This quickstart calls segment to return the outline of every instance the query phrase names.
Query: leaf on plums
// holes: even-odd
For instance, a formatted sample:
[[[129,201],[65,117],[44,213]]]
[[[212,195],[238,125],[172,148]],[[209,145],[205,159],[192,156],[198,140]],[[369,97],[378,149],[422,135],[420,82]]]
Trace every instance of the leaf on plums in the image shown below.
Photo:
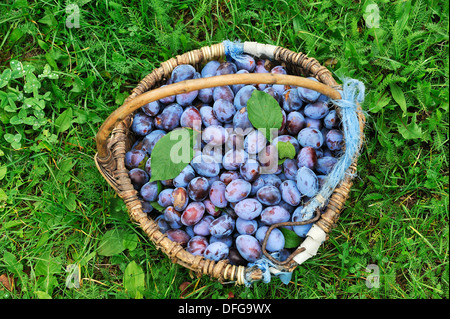
[[[162,206],[155,201],[156,202],[150,202],[151,206],[156,210],[160,212],[163,212],[165,208],[165,207]]]
[[[295,147],[289,141],[285,142],[281,141],[278,141],[276,145],[278,152],[279,159],[282,160],[287,158],[292,159],[295,157],[296,153]]]
[[[253,126],[262,132],[265,136],[268,141],[272,141],[271,129],[277,131],[281,128],[283,120],[283,115],[279,103],[269,94],[262,91],[254,90],[250,98],[247,103],[247,107],[248,117]]]
[[[181,128],[170,132],[161,138],[156,144],[152,151],[151,160],[151,182],[172,179],[179,175],[184,168],[190,163],[194,156],[194,145],[197,134],[193,129],[187,128]]]
[[[280,227],[280,231],[283,233],[285,240],[285,244],[284,248],[288,248],[288,249],[292,248],[296,248],[300,245],[301,241],[301,237],[297,235],[294,231],[291,230],[286,228]]]

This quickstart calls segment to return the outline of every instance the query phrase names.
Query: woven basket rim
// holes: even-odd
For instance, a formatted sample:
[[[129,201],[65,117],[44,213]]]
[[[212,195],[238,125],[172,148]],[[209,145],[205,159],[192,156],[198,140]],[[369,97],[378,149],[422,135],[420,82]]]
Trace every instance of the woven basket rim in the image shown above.
[[[134,111],[129,114],[115,126],[107,142],[107,147],[110,152],[109,158],[100,158],[96,153],[95,160],[96,166],[101,174],[115,191],[125,202],[131,219],[136,221],[152,242],[168,256],[173,263],[177,263],[201,275],[208,275],[221,281],[232,281],[243,285],[249,276],[251,280],[262,280],[262,272],[248,267],[231,265],[225,260],[217,262],[207,259],[202,256],[194,256],[178,243],[173,242],[164,234],[160,232],[157,223],[143,211],[140,201],[128,175],[128,171],[124,163],[125,152],[131,148],[130,133],[130,128]],[[164,62],[145,77],[132,91],[125,103],[146,92],[165,84],[173,69],[179,64],[192,64],[198,71],[200,66],[211,60],[221,60],[226,56],[222,44],[217,44],[190,51]],[[317,60],[308,57],[302,53],[297,53],[281,47],[276,47],[273,59],[278,64],[286,66],[290,74],[313,76],[321,82],[335,88],[339,88],[330,71],[319,64]],[[325,212],[315,222],[327,235],[336,224],[351,187],[351,178],[345,178],[335,191],[330,199]],[[293,271],[298,265],[291,256],[287,263],[282,264],[282,270]],[[353,176],[356,171],[357,156],[349,169],[347,176]],[[364,125],[364,116],[361,111],[360,121],[362,132]]]

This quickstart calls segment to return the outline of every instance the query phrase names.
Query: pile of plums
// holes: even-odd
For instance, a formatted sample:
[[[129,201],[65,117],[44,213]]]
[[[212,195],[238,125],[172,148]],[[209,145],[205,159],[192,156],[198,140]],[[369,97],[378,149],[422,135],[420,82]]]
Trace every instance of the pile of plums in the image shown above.
[[[131,128],[137,138],[136,144],[126,154],[125,161],[132,183],[139,194],[144,211],[150,214],[168,238],[181,244],[190,253],[217,261],[228,258],[230,263],[236,265],[246,265],[262,257],[262,242],[269,226],[276,223],[291,221],[303,221],[302,210],[307,201],[317,194],[326,177],[337,161],[343,149],[343,134],[340,129],[340,120],[336,111],[326,96],[306,88],[283,85],[256,84],[252,85],[234,85],[203,89],[166,98],[144,105],[134,116]],[[194,128],[201,133],[200,142],[196,145],[194,158],[174,179],[150,182],[152,150],[157,142],[169,132],[182,127]],[[209,61],[198,71],[188,64],[175,67],[167,84],[198,78],[205,78],[218,75],[246,73],[271,73],[287,74],[286,67],[244,54],[239,61]],[[270,141],[258,130],[254,128],[248,117],[247,103],[254,90],[264,91],[272,96],[278,103],[283,117],[283,122],[277,137]],[[282,260],[289,256],[292,250],[285,248],[285,238],[281,229],[275,228],[269,235],[265,249]],[[292,143],[296,156],[279,160],[277,153],[277,145],[279,141]],[[305,237],[312,224],[286,227],[301,237]]]

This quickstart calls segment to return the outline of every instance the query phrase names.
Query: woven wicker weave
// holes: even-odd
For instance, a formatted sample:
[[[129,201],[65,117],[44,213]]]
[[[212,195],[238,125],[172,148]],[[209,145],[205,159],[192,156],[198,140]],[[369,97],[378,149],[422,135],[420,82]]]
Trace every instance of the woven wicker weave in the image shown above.
[[[246,280],[256,281],[261,279],[262,273],[258,268],[230,265],[224,260],[218,262],[190,254],[179,244],[170,240],[165,234],[161,233],[157,225],[142,209],[141,203],[128,175],[124,160],[126,152],[131,148],[134,138],[130,129],[134,113],[138,108],[151,101],[158,100],[163,97],[199,89],[205,85],[209,87],[227,84],[276,83],[310,87],[335,99],[339,99],[338,85],[327,68],[321,66],[317,60],[281,47],[268,46],[252,43],[252,53],[261,57],[269,57],[272,61],[285,67],[289,73],[296,76],[266,74],[228,75],[214,77],[218,79],[208,78],[208,84],[202,79],[185,81],[159,88],[170,76],[173,69],[180,64],[192,64],[198,71],[207,61],[225,59],[224,44],[217,44],[188,52],[164,62],[140,82],[120,108],[113,112],[103,124],[96,137],[98,152],[95,157],[96,165],[102,175],[124,201],[126,205],[131,219],[139,224],[152,242],[170,258],[173,263],[177,263],[201,275],[207,275],[220,281],[233,281],[243,285]],[[327,234],[331,231],[338,219],[352,185],[351,177],[356,173],[356,157],[349,169],[347,176],[334,191],[323,214],[318,214],[309,223],[314,222]],[[284,262],[279,262],[270,257],[263,242],[263,253],[279,266],[279,270],[293,271],[298,264],[293,258],[305,249],[300,247]],[[364,115],[359,113],[361,133],[364,126]],[[308,80],[304,77],[316,77],[319,82]],[[305,224],[289,222],[289,225]],[[277,224],[269,229],[282,225]],[[271,54],[265,54],[269,50]]]

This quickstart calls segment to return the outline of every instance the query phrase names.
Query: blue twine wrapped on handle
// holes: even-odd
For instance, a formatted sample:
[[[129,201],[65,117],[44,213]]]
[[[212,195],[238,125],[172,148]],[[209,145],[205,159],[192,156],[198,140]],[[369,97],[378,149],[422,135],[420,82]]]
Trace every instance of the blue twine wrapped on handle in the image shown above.
[[[233,42],[228,40],[224,40],[223,43],[224,47],[225,55],[228,61],[240,61],[245,62],[242,57],[242,56],[244,52],[244,46],[242,42],[236,41]]]
[[[364,101],[365,93],[365,87],[363,83],[355,79],[348,78],[344,78],[341,92],[341,99],[330,101],[340,108],[342,130],[344,135],[345,145],[345,151],[327,176],[323,185],[320,190],[308,203],[302,210],[302,216],[301,220],[305,221],[313,218],[316,209],[323,207],[332,194],[334,190],[342,180],[346,177],[348,169],[359,152],[362,139],[358,114],[358,105]],[[239,61],[244,51],[244,45],[238,41],[232,42],[227,40],[223,42],[225,49],[225,54],[228,60],[232,60]],[[257,266],[263,273],[263,282],[268,283],[271,279],[271,275],[270,268],[276,269],[278,267],[271,261],[264,256],[255,262],[248,265],[248,267]],[[285,284],[289,283],[292,273],[290,272],[273,271]],[[245,277],[245,285],[250,286],[252,281]]]

